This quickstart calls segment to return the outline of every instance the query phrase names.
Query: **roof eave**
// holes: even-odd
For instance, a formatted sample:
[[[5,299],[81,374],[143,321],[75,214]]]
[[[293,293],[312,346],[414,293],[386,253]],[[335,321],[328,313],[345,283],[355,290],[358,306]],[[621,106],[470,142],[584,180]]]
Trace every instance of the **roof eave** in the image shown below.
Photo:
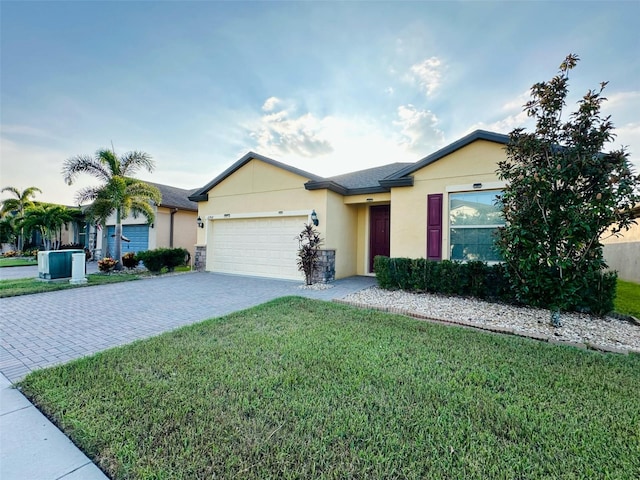
[[[344,187],[335,182],[328,180],[310,180],[304,184],[305,190],[316,190],[327,189],[336,193],[343,195],[347,195],[348,190]]]
[[[203,193],[205,194],[195,194],[188,197],[188,199],[195,202],[208,201],[208,193]]]
[[[382,180],[379,182],[381,186],[387,189],[397,187],[414,186],[414,180],[413,176],[406,176],[399,178],[391,178]]]

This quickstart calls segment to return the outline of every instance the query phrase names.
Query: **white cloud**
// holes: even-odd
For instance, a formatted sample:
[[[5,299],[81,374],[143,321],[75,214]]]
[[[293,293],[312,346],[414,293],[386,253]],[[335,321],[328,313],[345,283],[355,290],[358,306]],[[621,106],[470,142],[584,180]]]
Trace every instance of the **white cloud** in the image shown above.
[[[444,133],[437,127],[438,123],[438,118],[434,113],[428,110],[419,110],[414,106],[410,104],[398,106],[397,115],[398,119],[393,122],[394,126],[399,127],[399,144],[408,151],[423,155],[430,153],[435,148],[441,146],[444,140]]]
[[[530,130],[534,127],[533,123],[526,113],[527,112],[520,112],[520,113],[509,115],[505,117],[489,123],[479,122],[471,126],[465,133],[469,133],[474,130],[481,129],[499,133],[507,134],[516,128],[522,127]]]
[[[329,141],[321,133],[322,128],[321,121],[309,112],[295,117],[295,106],[292,105],[289,109],[284,108],[278,111],[273,110],[283,102],[271,96],[265,103],[262,109],[271,113],[262,116],[257,127],[251,129],[249,134],[256,142],[257,150],[266,154],[279,156],[293,154],[305,157],[313,157],[330,153],[333,149]]]
[[[607,99],[605,106],[606,108],[627,105],[631,102],[637,105],[640,100],[640,91],[635,91],[619,92],[607,95],[605,90],[604,95]]]
[[[633,165],[637,174],[640,174],[640,123],[636,122],[628,123],[618,127],[615,130],[616,137],[609,147],[612,149],[617,149],[624,145],[629,154],[629,160]]]
[[[439,58],[434,56],[427,59],[420,63],[415,64],[410,67],[410,78],[420,86],[427,96],[430,96],[441,84],[443,63]]]
[[[278,104],[280,103],[280,99],[276,97],[269,97],[264,103],[262,107],[262,110],[266,112],[273,111]]]
[[[525,104],[529,101],[531,97],[530,91],[528,90],[523,92],[515,98],[510,100],[503,104],[502,111],[511,112],[522,112]]]

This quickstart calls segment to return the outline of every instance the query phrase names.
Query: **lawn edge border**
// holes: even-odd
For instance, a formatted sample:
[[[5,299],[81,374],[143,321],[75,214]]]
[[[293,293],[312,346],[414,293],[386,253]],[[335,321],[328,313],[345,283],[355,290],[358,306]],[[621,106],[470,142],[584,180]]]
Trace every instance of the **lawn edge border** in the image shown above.
[[[397,314],[417,319],[445,325],[454,325],[472,329],[527,338],[556,345],[569,346],[584,350],[593,350],[605,353],[612,353],[626,355],[631,353],[640,355],[640,350],[629,348],[619,348],[589,343],[576,342],[560,339],[556,337],[546,335],[520,331],[509,328],[487,326],[468,321],[446,319],[438,318],[396,307],[377,306],[368,304],[341,299],[333,299],[334,303],[346,305],[364,309],[372,309],[388,313]]]

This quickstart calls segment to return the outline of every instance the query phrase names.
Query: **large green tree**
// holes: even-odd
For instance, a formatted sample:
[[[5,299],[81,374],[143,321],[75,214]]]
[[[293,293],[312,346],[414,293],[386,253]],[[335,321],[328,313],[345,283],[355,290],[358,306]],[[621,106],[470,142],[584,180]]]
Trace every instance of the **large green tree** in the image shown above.
[[[560,66],[558,74],[549,81],[534,84],[531,89],[531,99],[524,107],[527,114],[535,120],[535,131],[528,132],[521,128],[513,130],[506,148],[507,159],[499,164],[498,175],[507,185],[500,199],[506,225],[499,232],[497,245],[509,268],[513,287],[521,301],[552,309],[552,323],[559,324],[560,311],[576,309],[596,303],[591,297],[600,295],[604,284],[614,285],[610,290],[614,292],[615,283],[602,274],[605,265],[601,241],[604,235],[619,235],[632,225],[631,209],[640,199],[638,192],[640,179],[632,170],[625,148],[605,152],[605,148],[615,137],[611,117],[601,115],[605,82],[597,89],[588,91],[577,104],[577,110],[564,116],[569,82],[569,72],[576,66],[579,59],[576,55],[569,55]]]
[[[161,195],[158,189],[133,177],[142,167],[152,173],[156,165],[147,153],[136,151],[117,156],[113,151],[103,149],[97,151],[94,156],[80,155],[69,158],[65,161],[62,173],[67,184],[71,185],[80,174],[88,174],[103,182],[99,185],[81,189],[76,196],[78,204],[91,202],[85,213],[89,218],[104,224],[110,215],[115,214],[115,240],[114,257],[118,262],[115,269],[122,270],[122,220],[131,215],[135,217],[143,214],[149,224],[154,221],[154,209],[151,203],[159,204],[161,200]]]
[[[14,227],[18,229],[17,243],[16,248],[21,251],[24,246],[24,232],[22,228],[18,226],[24,216],[26,208],[34,205],[33,199],[36,193],[43,193],[38,187],[29,187],[21,191],[15,187],[9,186],[3,188],[1,192],[8,192],[12,194],[14,198],[9,198],[2,201],[2,205],[0,212],[3,218],[11,217],[9,223],[13,223]],[[5,228],[8,228],[8,223]]]
[[[31,206],[26,209],[21,224],[25,231],[38,230],[42,236],[45,250],[50,250],[59,248],[61,231],[63,226],[74,219],[74,216],[69,208],[61,205],[38,203],[37,205]]]

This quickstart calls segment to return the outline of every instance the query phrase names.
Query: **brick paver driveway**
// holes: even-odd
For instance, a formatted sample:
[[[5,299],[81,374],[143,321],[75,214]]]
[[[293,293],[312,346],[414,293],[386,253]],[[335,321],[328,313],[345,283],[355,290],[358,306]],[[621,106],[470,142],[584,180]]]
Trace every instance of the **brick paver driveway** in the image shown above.
[[[376,279],[368,277],[353,277],[335,282],[334,287],[326,290],[301,290],[298,282],[206,273],[190,273],[114,284],[0,299],[0,370],[12,383],[22,378],[30,371],[61,363],[189,324],[260,304],[281,296],[296,295],[327,300],[343,297],[350,293],[374,284]]]

